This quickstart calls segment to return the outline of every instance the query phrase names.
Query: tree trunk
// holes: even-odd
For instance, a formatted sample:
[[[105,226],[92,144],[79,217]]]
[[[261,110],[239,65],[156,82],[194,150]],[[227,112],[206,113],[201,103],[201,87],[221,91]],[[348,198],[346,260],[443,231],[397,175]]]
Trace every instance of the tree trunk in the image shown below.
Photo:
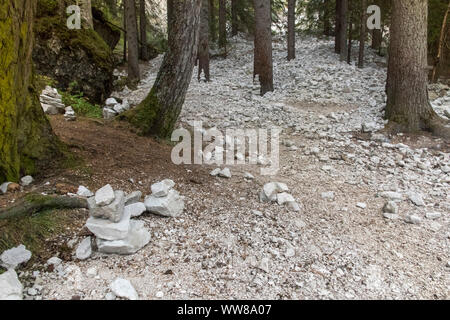
[[[146,99],[135,108],[119,116],[119,119],[128,119],[139,131],[142,135],[154,135],[161,138],[165,138],[170,137],[181,110],[192,76],[193,69],[197,56],[200,20],[200,13],[202,0],[170,0],[172,3],[170,32],[168,41],[169,47],[164,59],[153,87]]]
[[[38,100],[38,94],[35,89],[33,81],[33,73],[32,60],[34,15],[36,7],[36,0],[0,0],[0,134],[0,183],[7,181],[17,182],[21,175],[35,174],[41,166],[53,162],[60,154],[60,143],[54,134]]]
[[[359,50],[358,67],[360,68],[364,68],[364,56],[366,36],[367,15],[367,0],[361,0],[361,14],[360,29]]]
[[[211,43],[216,43],[217,39],[217,30],[216,15],[217,17],[216,11],[215,0],[209,0],[209,4],[210,20],[209,24],[210,28],[210,39]]]
[[[339,19],[340,25],[339,31],[340,30],[339,34],[340,50],[340,60],[343,61],[347,61],[348,50],[347,45],[347,22],[348,4],[348,0],[340,0],[341,4],[340,5],[340,15]]]
[[[232,35],[233,37],[237,35],[239,30],[238,29],[238,0],[232,0],[231,2],[232,20]]]
[[[352,45],[353,25],[353,15],[352,0],[348,0],[349,12],[348,34],[348,44],[347,63],[351,65]]]
[[[371,46],[373,50],[379,51],[381,46],[382,40],[382,33],[381,29],[373,29],[372,32],[372,42]]]
[[[139,61],[138,59],[139,57],[138,36],[137,31],[137,20],[135,2],[134,0],[125,0],[126,12],[127,39],[128,45],[128,81],[130,84],[134,84],[140,80]]]
[[[81,18],[84,20],[82,24],[83,27],[93,29],[94,27],[93,20],[92,7],[91,0],[78,0],[77,3],[79,3],[81,11]]]
[[[296,0],[288,0],[288,56],[287,58],[289,61],[296,58],[295,50],[295,14]]]
[[[324,0],[324,34],[325,36],[329,36],[331,35],[331,31],[330,14],[330,4],[329,0]]]
[[[127,16],[125,3],[123,3],[123,30],[124,28],[123,37],[124,44],[123,49],[123,62],[125,63],[127,60],[127,20],[126,16]]]
[[[219,0],[219,48],[225,48],[227,43],[226,26],[226,0]]]
[[[140,37],[141,43],[140,56],[142,60],[148,61],[149,59],[148,51],[147,34],[147,27],[146,6],[146,1],[144,0],[140,0]]]
[[[433,68],[432,77],[432,82],[437,82],[438,78],[438,69],[441,63],[443,48],[444,48],[444,44],[445,32],[447,24],[447,19],[449,15],[450,9],[450,2],[449,4],[446,13],[445,13],[443,21],[441,30],[439,43],[437,56],[436,58],[436,62]]]
[[[254,51],[254,79],[258,74],[261,87],[261,95],[263,95],[267,92],[274,90],[273,83],[273,71],[272,48],[271,19],[271,0],[254,0],[255,16],[255,28]]]
[[[427,60],[427,34],[428,0],[411,0],[409,1],[393,1],[392,22],[391,26],[388,71],[386,116],[390,122],[389,127],[395,131],[412,132],[422,130],[429,130],[436,134],[450,137],[449,130],[442,125],[442,121],[436,114],[429,103],[427,88],[428,81]]]
[[[341,44],[340,40],[341,36],[341,24],[340,20],[341,16],[341,12],[342,0],[336,0],[335,22],[335,53],[340,54],[341,50]]]
[[[206,81],[209,82],[210,80],[210,68],[209,45],[209,0],[202,0],[202,5],[200,21],[200,30],[198,54],[198,81],[200,81],[202,72],[204,73]]]

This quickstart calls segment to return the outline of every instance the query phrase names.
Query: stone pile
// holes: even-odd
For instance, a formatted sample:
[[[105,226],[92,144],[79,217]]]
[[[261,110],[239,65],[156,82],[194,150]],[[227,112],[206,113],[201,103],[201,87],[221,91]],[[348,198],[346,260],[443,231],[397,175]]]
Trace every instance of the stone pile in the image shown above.
[[[74,121],[76,120],[76,116],[75,112],[71,106],[70,106],[66,108],[65,107],[65,112],[64,117],[66,121]]]
[[[103,117],[106,119],[111,119],[120,114],[130,109],[130,105],[127,99],[123,99],[122,103],[120,103],[114,98],[108,98],[105,103],[105,107],[103,109]]]
[[[164,216],[171,217],[177,217],[183,212],[184,208],[184,197],[179,194],[179,192],[174,189],[175,184],[171,179],[167,179],[160,182],[153,184],[151,187],[152,194],[146,197],[144,203],[146,208],[149,212]]]
[[[46,87],[42,92],[40,96],[40,101],[43,109],[46,114],[52,115],[61,114],[65,112],[65,106],[62,102],[62,96],[58,93],[56,89],[49,86],[46,86]]]
[[[288,193],[289,189],[286,184],[278,182],[271,182],[264,185],[263,190],[261,190],[259,197],[261,202],[276,202],[280,205],[286,205],[289,210],[297,212],[300,211],[300,207],[291,194]]]
[[[144,227],[144,222],[131,220],[132,210],[126,210],[125,204],[127,198],[123,191],[114,191],[110,185],[106,185],[97,191],[94,196],[88,199],[88,203],[90,214],[90,218],[86,221],[86,226],[96,237],[96,242],[99,252],[119,254],[133,254],[145,246],[150,240],[150,232]]]

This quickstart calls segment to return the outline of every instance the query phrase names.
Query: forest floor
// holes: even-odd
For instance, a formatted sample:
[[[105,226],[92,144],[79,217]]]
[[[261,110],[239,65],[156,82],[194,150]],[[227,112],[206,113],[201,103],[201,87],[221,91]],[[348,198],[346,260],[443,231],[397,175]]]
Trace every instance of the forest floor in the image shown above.
[[[185,127],[202,120],[204,128],[282,128],[280,152],[280,169],[274,177],[260,175],[261,165],[229,166],[233,176],[229,179],[210,176],[209,172],[217,166],[174,165],[170,160],[171,145],[136,136],[123,124],[81,118],[74,122],[66,122],[59,115],[51,118],[53,129],[85,163],[77,168],[44,174],[31,188],[41,191],[68,188],[67,193],[81,184],[94,191],[108,183],[116,189],[127,191],[141,190],[145,196],[150,193],[150,185],[163,179],[174,179],[178,191],[185,197],[186,208],[180,217],[171,219],[147,214],[140,217],[152,234],[150,243],[134,255],[123,256],[95,253],[87,261],[76,261],[70,254],[63,257],[63,272],[40,271],[32,276],[32,271],[23,271],[20,277],[29,279],[27,286],[42,286],[38,299],[104,299],[113,280],[119,277],[129,279],[142,299],[288,299],[450,299],[450,242],[449,143],[427,135],[398,135],[390,138],[380,133],[361,132],[361,125],[377,130],[383,128],[385,60],[368,51],[366,68],[361,70],[338,61],[330,41],[307,38],[298,40],[296,61],[286,62],[284,42],[274,40],[274,67],[275,91],[260,98],[258,86],[252,84],[252,43],[235,38],[227,59],[213,60],[211,64],[212,83],[197,82],[195,73],[179,123]],[[273,181],[285,182],[301,207],[301,212],[293,212],[282,206],[260,202],[258,196],[264,184]],[[89,233],[83,226],[88,214],[87,210],[75,210],[74,219],[64,234],[53,239],[52,254],[57,246],[80,240]],[[150,91],[161,57],[153,60],[137,91],[117,93],[117,97],[127,97],[133,105],[137,103]],[[387,200],[385,191],[395,191],[401,195],[398,219],[383,218],[382,209]],[[412,214],[421,220],[415,224],[404,221]],[[440,212],[438,219],[425,218],[430,212]],[[255,180],[244,180],[245,171],[254,174]],[[437,103],[438,109],[447,104],[444,96]],[[425,202],[417,205],[410,200],[419,197]],[[324,198],[323,193],[333,191],[334,197]]]

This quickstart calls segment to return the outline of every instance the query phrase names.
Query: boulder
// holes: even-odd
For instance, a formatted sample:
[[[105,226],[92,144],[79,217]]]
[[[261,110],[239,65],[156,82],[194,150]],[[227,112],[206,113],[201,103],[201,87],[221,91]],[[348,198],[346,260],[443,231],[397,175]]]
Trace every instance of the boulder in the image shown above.
[[[11,184],[11,182],[6,182],[0,185],[0,190],[2,193],[3,194],[7,193],[9,184]]]
[[[285,192],[277,194],[277,202],[279,205],[283,205],[283,204],[291,202],[295,202],[295,200],[291,194]]]
[[[110,288],[113,293],[118,297],[124,298],[130,300],[136,300],[138,299],[138,295],[136,291],[132,285],[128,280],[121,278],[117,278],[115,281],[110,284]]]
[[[273,202],[277,201],[277,194],[289,191],[289,189],[286,184],[277,182],[272,182],[265,184],[263,187],[263,189],[260,194],[260,201],[265,202]]]
[[[79,186],[77,193],[78,196],[90,198],[89,197],[95,196],[94,195],[90,190],[83,186]]]
[[[21,178],[21,185],[23,186],[27,186],[31,184],[34,180],[31,176],[27,175],[29,176],[25,176]]]
[[[123,214],[122,219],[117,223],[112,222],[108,220],[92,217],[89,218],[86,223],[86,227],[99,238],[107,240],[119,240],[124,239],[127,237],[130,225],[130,220],[131,216],[129,212]]]
[[[219,176],[225,178],[231,178],[232,174],[231,175],[231,170],[229,168],[225,168],[219,172],[218,175]]]
[[[139,202],[142,196],[142,192],[140,191],[135,191],[131,193],[127,195],[126,194],[125,201],[125,206]]]
[[[128,234],[126,238],[119,240],[115,240],[109,241],[98,238],[96,240],[98,251],[103,253],[112,254],[119,254],[123,255],[134,254],[148,244],[150,240],[151,236],[149,232],[145,228],[143,221],[136,221],[132,220],[130,223],[130,229]]]
[[[173,217],[177,217],[183,212],[184,208],[184,199],[175,189],[171,189],[166,197],[156,197],[152,195],[146,197],[145,202],[144,201],[146,207],[149,212],[164,216]]]
[[[28,262],[32,255],[30,251],[26,249],[24,245],[18,245],[20,246],[4,251],[0,256],[0,265],[5,268],[8,269],[14,269],[21,264]]]
[[[19,280],[16,272],[12,269],[11,269],[0,275],[0,300],[23,300],[23,286]]]
[[[168,179],[166,179],[162,181],[154,184],[151,187],[152,195],[156,197],[166,197],[171,189],[175,186],[175,184],[172,180]]]
[[[117,112],[110,108],[104,108],[103,111],[103,118],[107,120],[113,119],[117,114]]]

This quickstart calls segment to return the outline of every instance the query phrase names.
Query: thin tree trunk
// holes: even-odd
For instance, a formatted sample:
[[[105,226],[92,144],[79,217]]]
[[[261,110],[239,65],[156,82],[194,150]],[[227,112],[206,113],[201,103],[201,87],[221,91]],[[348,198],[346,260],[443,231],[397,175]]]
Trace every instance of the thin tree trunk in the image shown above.
[[[255,16],[255,36],[254,45],[255,49],[254,56],[254,79],[258,74],[261,87],[261,95],[273,90],[273,71],[272,48],[271,19],[271,0],[254,0]]]
[[[231,2],[232,20],[232,36],[236,36],[238,33],[238,1],[240,0],[232,0]]]
[[[295,59],[296,55],[295,50],[295,14],[296,0],[288,0],[288,51],[288,55],[287,60],[291,60]]]
[[[347,45],[347,22],[348,4],[348,0],[341,0],[340,11],[340,15],[339,19],[340,23],[340,35],[339,39],[340,45],[340,60],[343,61],[347,61],[348,50]]]
[[[128,53],[128,83],[133,84],[140,80],[139,62],[138,57],[139,59],[138,35],[137,30],[137,20],[135,2],[134,0],[125,0],[126,10],[126,19],[127,31]]]
[[[379,51],[381,47],[382,39],[382,30],[380,29],[373,29],[372,32],[372,41],[371,48],[377,51]]]
[[[226,28],[226,0],[219,0],[219,47],[222,48],[226,48],[227,41]]]
[[[217,39],[217,30],[216,15],[217,17],[216,11],[216,7],[215,5],[216,1],[214,0],[209,0],[209,5],[210,19],[209,23],[210,29],[210,39],[211,43],[216,43]]]
[[[438,78],[438,72],[437,72],[441,62],[442,54],[443,49],[444,45],[445,32],[447,24],[447,19],[449,15],[450,9],[450,2],[449,4],[446,13],[445,13],[443,21],[441,30],[439,43],[438,52],[436,59],[436,62],[433,68],[432,78],[432,82],[437,82]]]
[[[62,155],[60,151],[61,143],[53,133],[51,126],[39,102],[38,94],[35,90],[32,59],[34,18],[36,7],[36,0],[13,1],[9,0],[0,0],[0,134],[0,184],[6,181],[17,182],[20,176],[28,174],[35,174],[43,165],[47,165]]]
[[[364,62],[366,34],[367,16],[367,0],[361,0],[361,12],[360,31],[359,50],[358,67],[360,68],[364,68]]]
[[[352,45],[353,25],[353,15],[352,0],[348,0],[349,10],[349,14],[348,33],[348,46],[347,63],[350,64],[351,64],[352,52]]]
[[[146,5],[146,1],[144,0],[140,0],[140,36],[141,42],[140,47],[141,45],[140,55],[141,59],[146,61],[149,60],[148,50],[147,35],[147,26]]]
[[[171,135],[185,100],[186,93],[190,83],[195,62],[197,58],[198,43],[199,37],[200,15],[202,0],[171,0],[170,29],[168,42],[169,48],[165,56],[153,87],[147,97],[135,108],[120,115],[118,119],[126,119],[138,129],[140,134],[147,135],[154,135],[161,138],[167,138]]]
[[[330,9],[329,0],[324,0],[324,5],[323,3],[324,9],[324,34],[325,36],[329,36],[331,35],[331,31],[330,14]]]
[[[342,0],[336,0],[335,19],[335,53],[340,54],[341,50],[341,40],[340,42],[341,34],[341,21],[340,23],[341,16],[341,12]]]
[[[422,130],[429,130],[436,134],[450,138],[450,130],[442,125],[442,121],[436,114],[429,103],[427,88],[428,82],[427,59],[427,33],[428,1],[420,0],[412,0],[408,1],[393,1],[392,22],[390,33],[390,41],[388,71],[386,116],[390,122],[389,127],[395,131],[412,132]]]
[[[125,3],[123,3],[123,30],[124,28],[123,35],[123,39],[124,43],[123,50],[123,62],[125,63],[127,60],[127,22],[127,11]]]
[[[202,5],[200,21],[200,35],[198,53],[198,81],[200,81],[202,72],[204,73],[206,81],[209,82],[210,80],[210,67],[209,44],[209,0],[202,0]]]

